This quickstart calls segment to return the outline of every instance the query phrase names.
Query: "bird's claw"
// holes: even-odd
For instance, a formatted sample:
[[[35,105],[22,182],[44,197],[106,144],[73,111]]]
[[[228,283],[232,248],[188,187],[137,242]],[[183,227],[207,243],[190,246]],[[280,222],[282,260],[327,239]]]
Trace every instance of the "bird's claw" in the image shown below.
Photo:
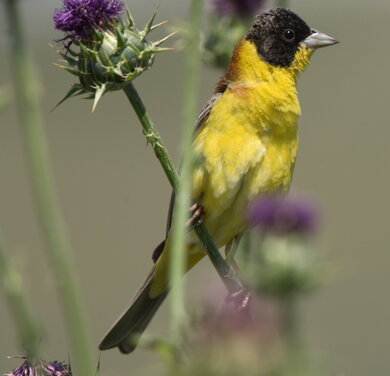
[[[205,211],[203,206],[199,204],[195,203],[190,209],[191,213],[192,213],[191,217],[188,221],[187,223],[187,227],[191,230],[195,227],[199,226],[199,225],[203,224],[205,215]]]

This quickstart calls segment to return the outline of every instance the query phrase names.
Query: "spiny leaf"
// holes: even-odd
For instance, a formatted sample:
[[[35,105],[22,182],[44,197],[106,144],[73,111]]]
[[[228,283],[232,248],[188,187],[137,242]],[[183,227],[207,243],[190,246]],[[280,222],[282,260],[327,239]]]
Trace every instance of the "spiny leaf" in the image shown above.
[[[153,24],[155,18],[157,14],[157,9],[158,11],[157,7],[154,13],[149,20],[142,31],[139,33],[142,35],[141,40],[142,41],[144,40],[147,34],[151,31]]]
[[[152,47],[147,50],[144,50],[143,53],[142,57],[144,57],[152,55],[156,53],[168,51],[170,51],[174,50],[174,48],[162,47]]]
[[[59,101],[51,111],[53,111],[66,100],[72,97],[84,94],[85,93],[86,93],[85,89],[83,88],[81,84],[77,83],[73,85],[63,99]]]
[[[129,27],[131,27],[135,26],[134,18],[133,17],[129,9],[127,7],[127,19]]]
[[[113,68],[113,72],[117,75],[123,78],[124,78],[127,76],[123,74],[120,66],[119,65]]]
[[[127,41],[127,37],[126,39],[123,34],[118,30],[116,28],[115,32],[117,39],[117,48],[120,49],[124,47]]]
[[[60,56],[64,58],[66,62],[70,65],[75,66],[78,64],[78,59],[72,57],[66,54],[59,52]]]
[[[80,49],[82,54],[87,57],[92,58],[96,55],[97,52],[89,48],[82,43],[80,43]]]
[[[100,49],[98,52],[98,57],[97,55],[98,61],[102,64],[100,65],[107,66],[112,65],[112,63],[109,56],[105,50],[104,49]]]
[[[105,92],[106,90],[106,86],[107,85],[103,84],[97,88],[95,92],[94,101],[92,109],[92,111],[93,113],[99,101]]]
[[[68,53],[72,56],[74,57],[78,57],[79,55],[79,53],[74,51],[70,48],[67,48],[66,51]]]
[[[57,67],[67,71],[72,74],[76,76],[80,76],[80,72],[79,70],[74,68],[70,66],[64,66],[54,63],[53,65]]]

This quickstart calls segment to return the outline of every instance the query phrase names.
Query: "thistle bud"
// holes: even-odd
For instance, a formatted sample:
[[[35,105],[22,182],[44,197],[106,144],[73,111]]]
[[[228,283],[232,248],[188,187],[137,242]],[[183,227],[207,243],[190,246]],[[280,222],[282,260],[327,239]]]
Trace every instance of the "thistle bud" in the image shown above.
[[[231,59],[232,51],[241,38],[242,39],[250,26],[252,19],[259,10],[263,8],[265,0],[210,0],[211,5],[213,10],[210,14],[209,23],[209,29],[205,39],[203,51],[203,60],[208,64],[221,69],[226,69]]]
[[[253,203],[250,208],[248,215],[249,222],[260,230],[259,246],[252,249],[247,261],[241,270],[248,284],[260,292],[275,296],[282,297],[300,294],[319,286],[324,278],[324,264],[321,256],[311,245],[310,240],[317,226],[318,220],[318,213],[315,207],[309,201],[295,198],[283,198],[279,196],[269,196]]]
[[[79,83],[75,84],[57,106],[70,97],[87,93],[94,99],[93,110],[104,92],[122,89],[143,72],[151,67],[156,53],[170,49],[159,47],[170,35],[156,42],[151,42],[146,39],[147,35],[159,25],[153,25],[155,13],[151,18],[142,31],[138,30],[129,11],[127,13],[127,22],[122,22],[119,17],[122,8],[117,4],[115,11],[110,8],[110,12],[106,11],[112,5],[113,1],[96,0],[92,1],[82,0],[72,0],[72,4],[68,1],[64,5],[64,10],[57,10],[54,17],[57,28],[66,32],[65,37],[62,41],[69,41],[64,52],[59,52],[67,64],[58,66],[79,77]],[[68,8],[79,4],[100,6],[97,11],[94,7],[95,12],[83,12],[78,8],[71,13]],[[70,24],[71,16],[78,20]],[[68,23],[64,26],[63,17],[67,19]],[[72,29],[69,24],[73,25]]]

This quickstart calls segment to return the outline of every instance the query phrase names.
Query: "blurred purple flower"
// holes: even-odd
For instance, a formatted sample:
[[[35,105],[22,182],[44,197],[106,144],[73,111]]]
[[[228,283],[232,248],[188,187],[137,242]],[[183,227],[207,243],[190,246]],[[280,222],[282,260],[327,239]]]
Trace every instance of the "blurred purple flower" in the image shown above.
[[[5,374],[5,376],[71,376],[72,374],[71,370],[69,366],[63,362],[55,361],[51,362],[47,362],[42,360],[37,360],[33,362],[25,357],[20,357],[21,359],[25,359],[24,362],[20,366],[9,373]],[[16,358],[15,356],[10,358]]]
[[[222,16],[227,15],[233,16],[235,15],[241,17],[248,17],[254,15],[264,4],[266,0],[212,0],[213,7],[218,14]]]
[[[309,202],[301,199],[293,198],[284,198],[280,196],[269,196],[253,203],[249,210],[249,220],[252,225],[257,226],[266,231],[282,234],[291,233],[302,234],[307,234],[313,232],[316,228],[318,216],[316,208]]]
[[[88,38],[93,30],[104,28],[106,27],[119,18],[124,8],[123,2],[119,0],[64,0],[62,9],[56,9],[53,17],[56,29],[63,31],[66,35],[66,38],[73,38],[79,40]]]

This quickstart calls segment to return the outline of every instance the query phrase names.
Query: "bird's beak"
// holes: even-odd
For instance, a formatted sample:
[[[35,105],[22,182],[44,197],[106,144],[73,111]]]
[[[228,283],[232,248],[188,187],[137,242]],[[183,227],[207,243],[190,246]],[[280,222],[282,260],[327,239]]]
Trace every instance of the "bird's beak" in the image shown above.
[[[316,30],[312,30],[312,34],[302,41],[302,44],[309,48],[314,49],[315,49],[332,45],[339,43],[339,41],[332,37],[326,34],[320,32]]]

